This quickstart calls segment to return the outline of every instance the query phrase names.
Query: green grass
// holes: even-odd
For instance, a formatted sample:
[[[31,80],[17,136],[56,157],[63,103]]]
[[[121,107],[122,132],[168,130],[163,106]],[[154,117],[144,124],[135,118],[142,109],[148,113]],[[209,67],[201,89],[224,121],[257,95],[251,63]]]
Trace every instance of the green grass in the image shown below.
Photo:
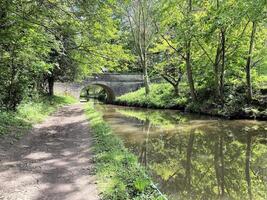
[[[263,75],[265,76],[259,76],[258,78],[258,82],[259,88],[263,89],[267,89],[267,75]]]
[[[144,168],[139,165],[138,162],[137,157],[128,151],[124,146],[123,142],[119,138],[112,134],[111,129],[103,119],[100,113],[95,110],[92,103],[88,103],[86,107],[86,113],[90,121],[94,140],[94,150],[98,185],[101,195],[101,199],[106,200],[147,200],[162,200],[166,199],[159,192],[155,187],[152,182],[147,176]]]
[[[145,90],[146,89],[142,88],[134,92],[128,93],[117,98],[116,101],[121,104],[124,104],[130,106],[139,106],[151,108],[166,108],[181,107],[181,108],[185,107],[185,106],[187,102],[187,98],[183,95],[179,96],[175,95],[173,89],[172,85],[165,83],[167,84],[151,84],[150,88],[150,92],[149,95],[145,95]]]
[[[238,85],[233,87],[229,90],[225,91],[225,101],[223,106],[219,103],[217,103],[215,98],[214,98],[212,90],[208,90],[204,88],[198,88],[196,92],[197,92],[198,99],[196,102],[190,101],[189,95],[187,91],[186,87],[181,87],[182,91],[180,92],[180,96],[174,95],[173,89],[170,84],[161,83],[161,84],[150,84],[151,91],[147,96],[145,93],[145,89],[143,88],[133,92],[128,93],[117,98],[115,103],[120,105],[141,107],[154,108],[163,108],[180,109],[184,110],[188,112],[206,114],[214,116],[220,116],[226,118],[236,118],[263,119],[267,118],[266,102],[261,95],[255,95],[260,91],[255,91],[254,100],[253,104],[248,104],[245,97],[246,97],[244,93],[238,92],[240,87]],[[262,79],[262,83],[266,83],[265,79]]]
[[[68,96],[56,96],[52,97],[42,97],[37,100],[33,101],[22,102],[18,107],[16,112],[8,111],[0,111],[0,136],[15,132],[15,137],[19,137],[21,135],[33,125],[42,121],[48,116],[55,111],[60,107],[64,105],[70,104],[75,102],[75,98]]]

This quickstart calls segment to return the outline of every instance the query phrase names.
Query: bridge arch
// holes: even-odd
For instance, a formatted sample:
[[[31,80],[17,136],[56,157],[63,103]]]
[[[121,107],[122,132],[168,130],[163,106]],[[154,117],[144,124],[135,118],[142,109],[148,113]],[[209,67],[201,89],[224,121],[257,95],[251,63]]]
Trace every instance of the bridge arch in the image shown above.
[[[103,74],[97,74],[93,76],[90,76],[84,79],[83,81],[79,82],[55,82],[54,87],[55,94],[67,94],[72,96],[78,99],[79,100],[82,89],[91,85],[98,85],[102,87],[106,92],[108,96],[108,101],[112,102],[115,98],[129,92],[135,91],[136,90],[143,86],[143,75],[139,74],[123,74],[109,73],[105,73]]]
[[[100,83],[96,83],[92,82],[94,83],[88,83],[83,85],[80,90],[80,95],[83,89],[88,87],[91,86],[99,86],[106,92],[107,96],[107,102],[112,102],[114,101],[116,96],[114,91],[111,87],[106,84]]]

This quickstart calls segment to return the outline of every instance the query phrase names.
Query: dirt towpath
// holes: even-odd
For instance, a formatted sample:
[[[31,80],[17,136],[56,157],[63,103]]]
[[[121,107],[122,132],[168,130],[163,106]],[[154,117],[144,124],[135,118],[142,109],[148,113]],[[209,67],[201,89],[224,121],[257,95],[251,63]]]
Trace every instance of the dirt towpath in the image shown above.
[[[82,103],[63,107],[52,116],[48,118],[45,122],[35,126],[32,131],[15,144],[11,146],[0,145],[0,200],[97,200],[99,199],[95,182],[95,178],[92,174],[92,163],[89,158],[92,158],[91,149],[91,141],[88,122],[84,114]]]

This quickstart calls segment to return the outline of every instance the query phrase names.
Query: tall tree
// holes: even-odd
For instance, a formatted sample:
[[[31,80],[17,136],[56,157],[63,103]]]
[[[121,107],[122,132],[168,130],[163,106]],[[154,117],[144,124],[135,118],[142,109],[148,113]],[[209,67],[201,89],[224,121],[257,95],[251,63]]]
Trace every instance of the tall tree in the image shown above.
[[[250,102],[252,98],[253,93],[252,95],[252,91],[251,74],[251,64],[253,49],[254,42],[256,33],[256,29],[257,25],[255,21],[253,21],[252,24],[252,29],[250,39],[250,41],[248,53],[246,67],[246,73],[247,89],[247,97]]]
[[[192,13],[192,0],[188,0],[187,5],[186,19],[187,29],[187,36],[185,39],[185,51],[186,51],[185,55],[186,65],[187,77],[191,95],[193,101],[196,101],[197,97],[196,95],[194,82],[192,69],[191,44],[192,35],[190,30],[193,24]]]
[[[248,21],[250,22],[251,26],[250,30],[251,30],[247,55],[246,62],[246,74],[247,94],[247,98],[250,102],[252,100],[253,92],[252,87],[251,72],[253,55],[254,45],[256,37],[257,31],[257,26],[263,22],[266,17],[265,15],[267,2],[266,0],[261,0],[253,1],[249,0],[244,2],[243,7],[245,7],[244,11],[242,12],[246,12],[248,17]]]
[[[43,18],[42,7],[42,2],[22,1],[17,1],[13,0],[11,1],[1,1],[0,6],[1,12],[0,27],[1,25],[0,38],[0,50],[1,58],[0,66],[1,64],[0,89],[1,93],[0,100],[1,105],[9,109],[15,109],[18,104],[20,103],[24,96],[33,92],[32,89],[36,88],[39,78],[41,74],[48,71],[53,66],[45,61],[48,57],[51,48],[57,49],[60,45],[53,36],[51,32],[47,31],[47,27],[41,22]]]
[[[178,61],[177,65],[178,69],[180,65],[184,63],[186,67],[185,67],[191,98],[195,101],[197,97],[196,93],[192,67],[193,63],[192,54],[193,49],[191,41],[194,35],[194,18],[193,5],[192,1],[188,0],[178,0],[174,1],[169,1],[163,2],[159,1],[156,8],[158,13],[155,23],[156,28],[158,34],[167,45],[175,52],[176,56],[176,60]],[[181,73],[177,73],[177,77],[175,77],[176,80],[180,80],[179,75],[180,77]],[[177,70],[181,72],[181,70]]]
[[[152,13],[153,11],[153,1],[143,0],[134,0],[128,5],[127,12],[127,16],[132,36],[134,43],[135,50],[139,58],[139,62],[141,66],[143,73],[144,78],[144,82],[146,94],[148,94],[150,90],[149,85],[148,65],[149,61],[148,54],[148,50],[151,45],[155,31],[153,25]]]
[[[153,62],[154,64],[153,73],[158,74],[165,80],[170,84],[173,86],[174,91],[174,95],[177,96],[179,95],[179,86],[182,80],[182,78],[185,72],[184,60],[182,59],[180,55],[177,55],[176,51],[175,51],[171,48],[169,46],[166,42],[166,41],[159,39],[159,43],[158,41],[151,50],[151,53],[153,53]]]

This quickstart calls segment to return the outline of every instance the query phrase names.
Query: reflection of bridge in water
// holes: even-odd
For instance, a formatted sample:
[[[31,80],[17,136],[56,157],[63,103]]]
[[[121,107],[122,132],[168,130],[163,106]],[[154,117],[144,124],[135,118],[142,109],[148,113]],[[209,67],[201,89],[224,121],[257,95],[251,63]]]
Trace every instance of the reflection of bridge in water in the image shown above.
[[[96,85],[100,86],[106,91],[108,98],[109,102],[113,101],[116,97],[132,91],[134,91],[142,87],[143,83],[143,75],[139,74],[120,74],[110,73],[106,73],[104,74],[97,74],[90,77],[80,82],[56,82],[54,86],[54,89],[55,93],[60,94],[68,94],[73,96],[79,99],[82,89],[91,85]]]

